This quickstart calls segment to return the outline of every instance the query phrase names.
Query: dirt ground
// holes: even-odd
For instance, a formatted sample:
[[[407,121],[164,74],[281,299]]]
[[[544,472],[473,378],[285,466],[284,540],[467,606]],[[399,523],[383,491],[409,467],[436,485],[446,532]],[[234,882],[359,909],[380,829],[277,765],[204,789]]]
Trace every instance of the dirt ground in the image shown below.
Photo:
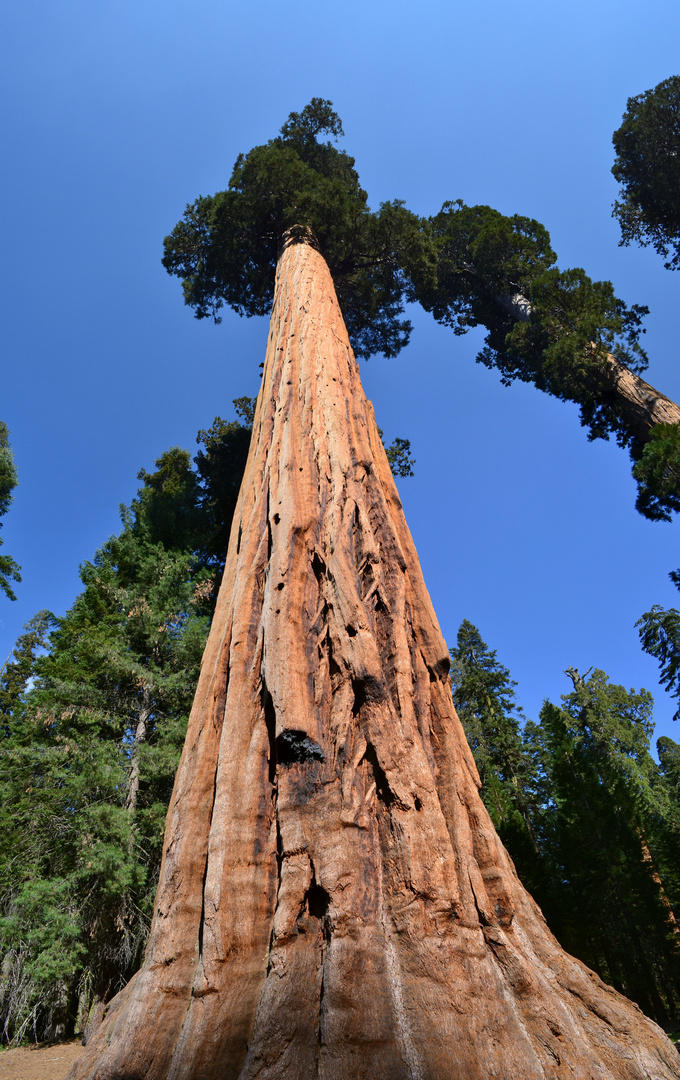
[[[74,1042],[35,1046],[4,1050],[0,1050],[0,1080],[64,1080],[72,1066],[84,1049],[79,1040]]]

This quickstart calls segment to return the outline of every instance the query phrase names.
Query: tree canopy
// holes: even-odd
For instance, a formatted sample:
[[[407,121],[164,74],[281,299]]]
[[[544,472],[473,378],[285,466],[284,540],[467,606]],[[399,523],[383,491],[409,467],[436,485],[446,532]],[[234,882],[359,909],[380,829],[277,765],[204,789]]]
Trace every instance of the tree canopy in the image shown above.
[[[559,271],[547,229],[537,221],[520,215],[506,216],[488,206],[468,206],[460,200],[446,203],[429,222],[437,255],[437,274],[413,285],[418,300],[436,319],[459,335],[480,324],[488,330],[484,347],[477,361],[498,370],[506,386],[516,379],[534,384],[537,388],[559,398],[577,402],[590,438],[615,436],[621,445],[633,445],[640,437],[605,359],[613,352],[620,363],[638,372],[647,366],[647,357],[640,344],[641,322],[648,309],[638,305],[628,306],[615,295],[612,283],[593,281],[582,268]]]
[[[399,200],[383,203],[376,212],[370,209],[352,157],[332,143],[343,135],[342,123],[327,99],[315,98],[300,113],[292,112],[277,137],[237,158],[227,189],[195,200],[166,239],[163,265],[182,280],[185,300],[198,317],[220,319],[219,310],[226,304],[242,315],[265,315],[272,304],[276,262],[285,235],[297,236],[318,246],[330,268],[351,341],[357,356],[396,355],[409,339],[411,325],[403,316],[406,301],[416,301],[458,335],[479,324],[487,329],[485,346],[476,359],[499,372],[506,386],[517,378],[578,407],[591,439],[612,437],[630,450],[640,491],[637,508],[649,518],[666,518],[678,508],[676,428],[680,409],[639,379],[648,361],[639,341],[646,307],[621,301],[610,282],[592,280],[583,268],[558,269],[547,229],[536,220],[520,215],[506,216],[488,206],[468,206],[460,200],[447,202],[429,219],[414,214]]]
[[[660,663],[660,682],[673,697],[680,698],[680,612],[675,608],[664,609],[661,605],[655,605],[637,621],[642,648]],[[680,589],[680,571],[672,571],[669,576],[676,586]],[[680,705],[673,718],[680,719]]]
[[[378,352],[394,357],[408,341],[411,325],[401,317],[410,288],[410,277],[419,277],[433,270],[421,221],[398,200],[380,205],[379,211],[371,211],[354,166],[354,158],[319,136],[328,135],[337,140],[343,133],[341,121],[329,101],[315,97],[300,113],[291,113],[279,136],[237,158],[227,190],[201,197],[187,207],[183,218],[165,240],[164,267],[183,280],[185,302],[195,309],[196,317],[217,316],[224,303],[243,315],[266,315],[271,307],[276,265],[283,236],[289,229],[310,236],[318,246],[330,268],[355,353],[365,357]]]
[[[613,214],[620,224],[622,237],[621,244],[627,245],[634,241],[643,246],[650,245],[666,260],[665,265],[668,269],[680,269],[680,76],[672,76],[642,94],[629,98],[622,123],[612,137],[617,157],[611,171],[621,186],[619,199],[613,204]]]

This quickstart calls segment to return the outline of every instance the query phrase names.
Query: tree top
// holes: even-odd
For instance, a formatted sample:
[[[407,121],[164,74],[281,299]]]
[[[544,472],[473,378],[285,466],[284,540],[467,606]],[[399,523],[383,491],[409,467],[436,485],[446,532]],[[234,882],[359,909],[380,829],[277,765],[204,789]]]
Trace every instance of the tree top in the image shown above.
[[[351,156],[319,137],[329,135],[336,140],[343,135],[342,122],[329,101],[315,97],[301,112],[291,112],[276,138],[237,157],[227,189],[212,196],[201,196],[187,207],[182,219],[165,240],[164,267],[182,279],[185,301],[200,319],[211,315],[217,322],[224,303],[242,315],[266,315],[271,307],[276,265],[283,235],[290,229],[308,230],[330,268],[352,344],[358,356],[381,352],[392,357],[409,341],[410,323],[400,318],[411,289],[409,276],[434,273],[434,258],[423,222],[398,200],[382,204],[377,212],[370,210]]]

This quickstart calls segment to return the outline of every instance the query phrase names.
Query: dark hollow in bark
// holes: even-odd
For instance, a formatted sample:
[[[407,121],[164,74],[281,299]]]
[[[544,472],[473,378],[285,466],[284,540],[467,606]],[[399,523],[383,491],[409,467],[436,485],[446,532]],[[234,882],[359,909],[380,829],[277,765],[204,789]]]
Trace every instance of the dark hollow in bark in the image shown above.
[[[477,771],[452,705],[446,652],[369,403],[364,396],[327,267],[313,247],[299,243],[286,246],[280,259],[262,387],[221,590],[169,812],[154,920],[143,968],[115,999],[70,1080],[507,1080],[679,1078],[678,1054],[659,1028],[560,947],[517,878],[479,797]]]

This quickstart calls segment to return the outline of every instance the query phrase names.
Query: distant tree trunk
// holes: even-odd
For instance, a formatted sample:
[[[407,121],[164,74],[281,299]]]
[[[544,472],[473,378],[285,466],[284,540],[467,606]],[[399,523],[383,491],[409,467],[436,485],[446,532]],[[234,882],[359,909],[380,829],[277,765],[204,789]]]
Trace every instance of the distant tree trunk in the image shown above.
[[[233,524],[224,576],[168,817],[155,915],[144,967],[110,1004],[105,1021],[71,1074],[72,1080],[477,1080],[679,1078],[679,1060],[673,1045],[639,1010],[561,949],[521,884],[479,797],[477,771],[453,706],[447,675],[449,662],[369,402],[364,397],[327,266],[309,243],[288,243],[280,257],[267,353],[250,452]]]
[[[140,748],[147,738],[148,730],[148,723],[151,715],[149,690],[145,684],[142,693],[142,698],[137,718],[135,733],[130,752],[130,769],[126,799],[126,808],[133,815],[136,809],[139,790],[140,776]]]
[[[598,372],[598,392],[603,400],[616,403],[618,413],[625,421],[629,430],[638,444],[643,447],[649,440],[652,428],[659,424],[680,424],[680,406],[657,390],[638,375],[620,362],[616,357],[609,353],[601,359]],[[517,322],[526,322],[530,319],[532,308],[530,301],[520,293],[497,297],[498,305]]]
[[[641,846],[643,861],[647,867],[651,877],[658,890],[660,900],[664,907],[669,930],[673,935],[676,943],[676,947],[680,945],[680,929],[661,877],[658,871],[647,842],[644,832],[640,829],[638,833]]]

